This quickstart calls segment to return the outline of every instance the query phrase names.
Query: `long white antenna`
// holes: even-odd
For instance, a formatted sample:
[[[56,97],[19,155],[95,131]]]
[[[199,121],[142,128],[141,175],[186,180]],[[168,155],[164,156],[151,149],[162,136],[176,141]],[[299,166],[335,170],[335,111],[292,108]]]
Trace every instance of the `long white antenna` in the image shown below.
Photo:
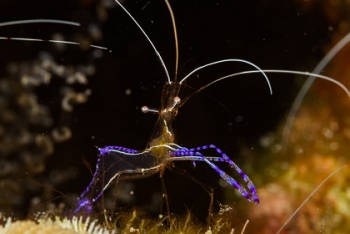
[[[317,187],[304,201],[295,211],[289,218],[276,233],[277,234],[279,234],[286,226],[289,222],[300,210],[306,203],[306,202],[310,200],[310,199],[318,190],[326,181],[336,173],[345,167],[347,166],[345,165],[339,168],[334,171],[321,182]]]
[[[80,26],[80,23],[69,21],[58,20],[48,19],[32,19],[30,20],[26,20],[12,21],[0,23],[0,27],[5,26],[14,25],[23,24],[40,23],[50,23],[63,24],[76,26]]]
[[[332,78],[325,76],[317,74],[315,74],[307,72],[296,71],[288,70],[252,70],[250,71],[244,71],[232,74],[218,78],[211,82],[203,86],[198,89],[193,93],[188,96],[181,101],[180,107],[188,100],[193,96],[213,84],[219,81],[229,78],[242,75],[265,72],[263,73],[277,73],[296,74],[306,76],[313,76],[317,78],[326,80],[331,82],[337,85],[345,91],[349,98],[350,98],[350,92],[348,88],[340,82]]]
[[[148,36],[142,28],[134,18],[123,6],[118,0],[115,0],[116,2],[126,13],[134,22],[138,27],[144,35],[151,45],[161,63],[162,66],[166,74],[168,81],[168,83],[171,83],[171,80],[168,71],[162,58],[160,54],[157,50],[156,48]]]
[[[63,44],[78,45],[82,45],[82,43],[78,42],[71,41],[53,40],[49,40],[34,38],[27,38],[9,37],[0,37],[0,40],[9,40],[26,41],[43,42],[58,43]],[[108,48],[100,46],[89,44],[90,47],[99,49],[104,50],[108,50]]]
[[[80,23],[69,21],[50,19],[32,19],[30,20],[25,20],[11,21],[0,23],[0,27],[14,25],[28,24],[39,23],[49,23],[60,24],[76,26],[80,26]],[[30,38],[10,37],[0,37],[0,40],[11,40],[24,41],[45,42],[76,45],[82,45],[81,43],[73,41],[53,40],[49,40],[34,38]],[[95,48],[103,50],[108,50],[108,48],[100,46],[90,44],[89,46],[93,48]]]
[[[228,75],[217,79],[209,83],[201,88],[199,89],[203,89],[219,81],[232,77],[246,74],[259,73],[263,72],[264,73],[279,73],[294,74],[306,76],[311,76],[317,78],[326,80],[331,82],[337,85],[344,90],[349,97],[350,99],[350,92],[345,85],[338,81],[330,77],[312,73],[308,72],[295,71],[291,70],[253,70],[251,71],[245,71]]]
[[[228,62],[240,62],[248,64],[256,68],[265,78],[268,84],[270,91],[271,96],[272,94],[272,88],[270,82],[268,78],[262,69],[261,69],[256,65],[251,62],[247,61],[248,60],[236,59],[224,59],[226,60],[221,60],[206,64],[197,68],[192,71],[182,79],[179,83],[180,85],[184,81],[190,76],[197,71],[210,66],[221,63]],[[215,80],[214,82],[218,81],[219,80]]]
[[[282,145],[285,146],[288,140],[294,120],[297,112],[299,108],[304,97],[311,86],[315,79],[315,76],[311,75],[305,82],[303,85],[294,101],[287,118],[286,124],[283,133],[282,141]],[[339,42],[333,47],[330,51],[320,62],[312,72],[313,73],[319,74],[334,56],[350,41],[350,33],[349,33]]]
[[[170,13],[171,18],[172,22],[174,35],[175,45],[176,54],[175,69],[175,73],[174,82],[178,81],[177,80],[178,66],[179,55],[178,44],[178,39],[176,26],[175,19],[172,9],[168,1],[169,0],[165,0],[167,6]]]

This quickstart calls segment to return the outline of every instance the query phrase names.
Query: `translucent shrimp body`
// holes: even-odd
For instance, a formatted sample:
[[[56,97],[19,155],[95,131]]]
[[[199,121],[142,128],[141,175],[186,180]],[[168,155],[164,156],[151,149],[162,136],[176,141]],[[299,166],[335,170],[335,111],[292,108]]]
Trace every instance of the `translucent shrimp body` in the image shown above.
[[[159,116],[155,124],[153,132],[145,150],[138,150],[130,149],[118,146],[108,146],[103,148],[99,148],[99,155],[93,180],[80,196],[75,213],[83,209],[88,212],[91,212],[93,203],[97,201],[112,182],[121,179],[139,178],[149,176],[159,172],[161,173],[174,161],[201,161],[206,163],[212,168],[228,183],[239,191],[248,201],[252,201],[259,205],[260,203],[255,187],[249,178],[223,151],[212,144],[194,148],[186,148],[175,144],[175,136],[172,128],[172,124],[178,112],[180,101],[178,94],[181,87],[180,83],[167,83],[163,88],[161,107],[158,111]],[[247,185],[249,193],[234,179],[227,174],[212,162],[222,162],[227,163],[238,172]],[[208,149],[215,149],[219,157],[204,156],[202,152]],[[143,110],[148,111],[147,106]]]
[[[267,77],[261,69],[251,62],[239,59],[227,59],[206,64],[192,71],[179,82],[176,81],[178,62],[178,52],[176,48],[176,68],[174,81],[171,81],[168,71],[159,53],[156,49],[152,42],[142,28],[126,9],[117,1],[116,1],[135,23],[138,26],[153,48],[165,72],[168,81],[163,88],[160,108],[157,110],[146,107],[141,108],[144,113],[151,112],[159,114],[158,118],[155,124],[153,132],[145,150],[139,150],[129,149],[118,146],[108,146],[103,148],[99,148],[99,154],[94,175],[91,182],[79,198],[78,205],[75,212],[82,210],[90,212],[94,203],[98,200],[113,181],[117,182],[121,179],[136,178],[145,177],[160,172],[162,176],[165,169],[175,161],[190,161],[194,163],[197,161],[205,162],[213,169],[229,184],[240,192],[247,200],[259,205],[260,203],[255,186],[249,178],[229,157],[213,144],[192,148],[188,148],[182,147],[176,144],[175,137],[172,127],[175,118],[178,112],[178,108],[184,104],[178,96],[181,87],[184,80],[199,70],[219,63],[230,62],[238,62],[245,63],[260,71],[267,81],[272,95],[271,86]],[[214,162],[221,162],[229,164],[230,167],[235,169],[246,184],[249,192],[234,179],[218,167]],[[176,45],[177,49],[176,29],[174,16],[168,1],[165,1],[167,5],[172,19]],[[206,156],[202,153],[208,149],[212,149],[216,150],[217,156]]]

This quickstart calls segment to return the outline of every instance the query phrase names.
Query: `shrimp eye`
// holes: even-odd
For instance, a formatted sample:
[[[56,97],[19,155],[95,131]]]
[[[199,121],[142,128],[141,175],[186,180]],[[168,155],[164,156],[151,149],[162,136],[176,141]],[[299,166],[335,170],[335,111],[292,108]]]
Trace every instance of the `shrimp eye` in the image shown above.
[[[150,113],[148,112],[153,113],[158,113],[158,110],[154,108],[150,108],[147,106],[142,106],[141,109],[142,112],[145,113]]]
[[[181,102],[181,101],[180,97],[176,96],[175,98],[174,96],[174,103],[175,105],[174,106]]]

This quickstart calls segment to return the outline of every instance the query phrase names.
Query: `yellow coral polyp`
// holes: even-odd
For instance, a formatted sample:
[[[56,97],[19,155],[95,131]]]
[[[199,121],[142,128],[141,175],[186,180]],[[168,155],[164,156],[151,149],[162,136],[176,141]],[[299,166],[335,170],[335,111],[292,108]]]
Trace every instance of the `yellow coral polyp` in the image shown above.
[[[38,223],[28,220],[21,221],[19,220],[13,222],[11,218],[7,218],[4,227],[0,226],[0,234],[62,234],[109,234],[114,233],[114,231],[110,231],[96,224],[98,220],[92,221],[88,218],[84,222],[82,217],[74,217],[71,219],[65,218],[61,220],[59,217],[55,217],[53,220],[49,219],[41,219],[37,220]]]

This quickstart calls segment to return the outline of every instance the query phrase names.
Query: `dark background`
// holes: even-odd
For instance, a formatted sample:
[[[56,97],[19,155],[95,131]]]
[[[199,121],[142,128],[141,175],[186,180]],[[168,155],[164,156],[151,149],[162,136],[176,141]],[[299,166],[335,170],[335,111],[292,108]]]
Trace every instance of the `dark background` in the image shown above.
[[[64,52],[57,52],[50,43],[31,43],[8,41],[0,41],[1,75],[5,74],[6,64],[10,61],[24,61],[34,59],[39,51],[47,50],[64,64],[80,64],[93,63],[97,70],[95,76],[89,78],[88,87],[93,91],[88,103],[76,107],[70,125],[74,136],[70,141],[56,146],[54,154],[47,160],[45,175],[49,175],[50,171],[76,167],[78,173],[74,180],[67,181],[55,188],[66,194],[78,195],[90,183],[91,175],[83,163],[82,157],[94,168],[97,152],[95,146],[117,145],[142,150],[148,141],[157,115],[140,113],[140,106],[159,107],[161,89],[167,79],[150,45],[128,16],[118,6],[108,11],[109,19],[104,22],[98,20],[96,14],[97,2],[32,0],[24,1],[13,0],[0,2],[0,22],[29,19],[44,18],[77,21],[83,25],[79,28],[70,26],[37,24],[29,25],[9,26],[0,28],[0,36],[29,37],[49,39],[53,33],[60,32],[68,40],[74,40],[77,34],[88,35],[87,25],[97,23],[103,33],[103,40],[91,41],[98,45],[108,47],[113,53],[103,52],[102,59],[91,59],[90,52],[75,46],[68,46]],[[179,78],[183,77],[198,66],[221,59],[238,58],[252,62],[264,69],[281,69],[311,71],[323,55],[332,34],[331,26],[325,19],[320,5],[311,2],[307,5],[297,5],[295,1],[220,1],[171,1],[177,24],[180,51]],[[270,95],[265,79],[259,74],[231,78],[218,83],[190,99],[180,110],[174,126],[178,143],[183,146],[192,147],[212,143],[223,149],[239,165],[244,165],[245,158],[239,154],[242,147],[257,148],[259,137],[269,132],[274,132],[283,119],[303,79],[286,75],[269,75],[274,94]],[[173,76],[175,59],[173,34],[169,14],[163,1],[127,1],[124,5],[145,30],[161,54],[171,76]],[[197,191],[195,184],[185,177],[167,172],[166,177],[171,203],[171,211],[182,213],[189,209],[207,209],[200,202],[210,202],[204,191]],[[196,89],[209,82],[224,75],[244,70],[252,70],[250,66],[235,63],[205,69],[199,73],[199,79],[195,76],[189,78],[186,84]],[[183,168],[199,180],[215,189],[215,200],[221,201],[222,190],[218,184],[219,176],[207,166],[198,164],[194,171],[190,163],[178,163],[178,167]],[[161,192],[158,176],[136,182],[137,204],[148,204],[154,191]],[[58,87],[53,84],[43,90],[38,90],[40,99],[49,105],[56,123],[60,121],[59,106],[55,98]],[[131,89],[131,95],[125,95],[126,89]],[[188,87],[184,92],[188,94],[193,90]],[[240,115],[243,121],[236,121]]]

